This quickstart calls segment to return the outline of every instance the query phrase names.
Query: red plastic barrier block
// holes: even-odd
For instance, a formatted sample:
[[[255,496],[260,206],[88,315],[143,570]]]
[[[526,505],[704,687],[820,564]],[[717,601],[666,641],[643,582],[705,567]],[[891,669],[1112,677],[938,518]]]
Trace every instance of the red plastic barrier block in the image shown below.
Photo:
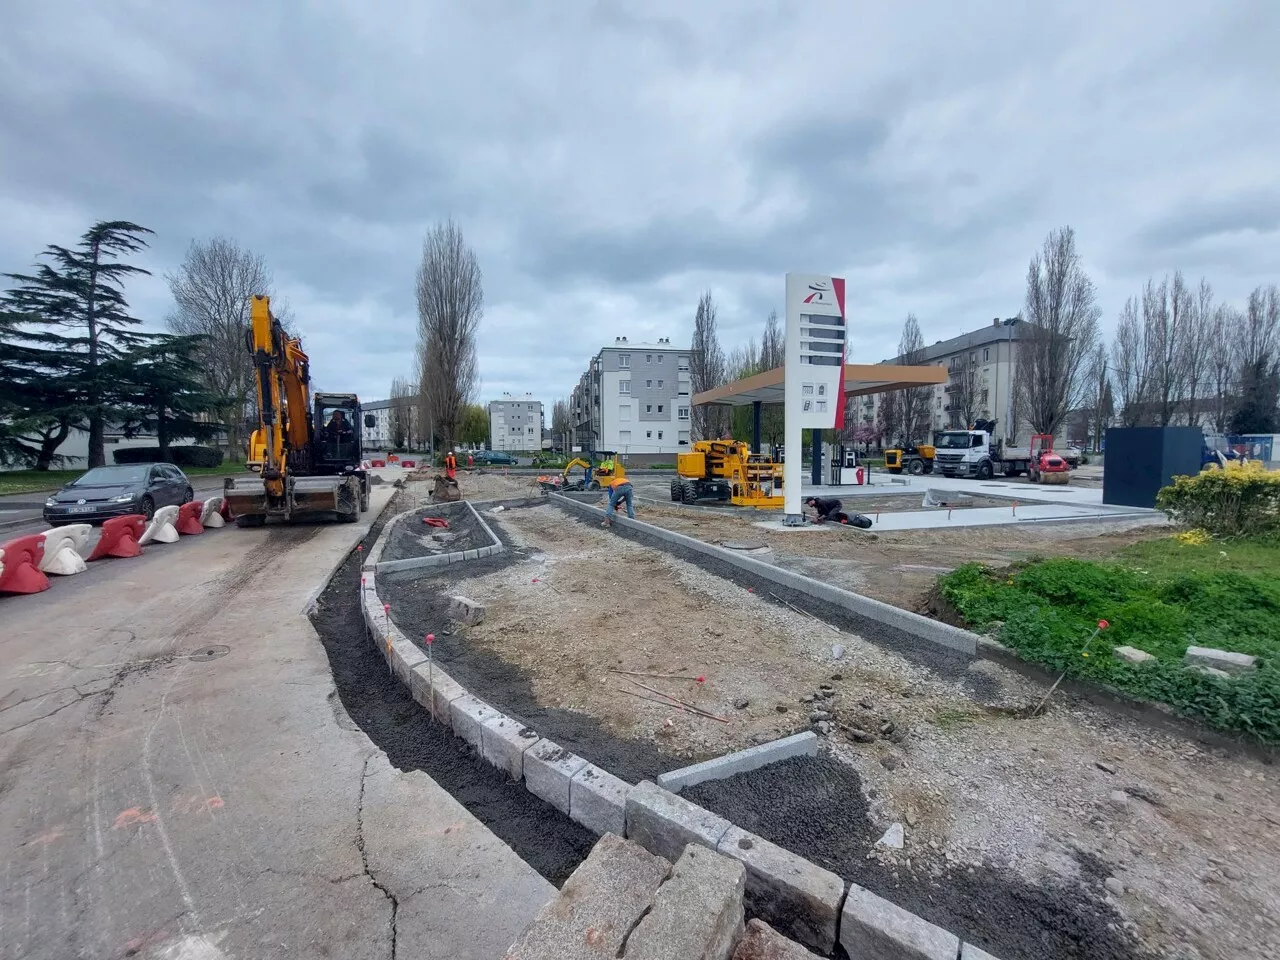
[[[193,501],[182,505],[179,509],[178,517],[175,526],[180,535],[198,535],[204,533],[204,527],[200,520],[201,512],[203,508],[203,501]]]
[[[401,466],[407,469],[416,467],[416,460],[407,459],[401,461]]]
[[[0,592],[19,594],[31,594],[47,590],[50,584],[46,575],[37,568],[43,556],[44,546],[43,533],[16,538],[0,546],[3,556],[0,561],[4,568],[0,572]]]
[[[128,558],[138,556],[143,552],[137,541],[145,531],[146,519],[141,513],[111,518],[103,522],[101,538],[87,559],[90,562],[107,557]]]
[[[230,522],[233,518],[232,512],[230,507],[229,500],[224,497],[220,506],[219,513],[225,521]]]
[[[386,467],[386,460],[378,460],[376,459],[371,462],[371,466],[374,468],[382,468]]]

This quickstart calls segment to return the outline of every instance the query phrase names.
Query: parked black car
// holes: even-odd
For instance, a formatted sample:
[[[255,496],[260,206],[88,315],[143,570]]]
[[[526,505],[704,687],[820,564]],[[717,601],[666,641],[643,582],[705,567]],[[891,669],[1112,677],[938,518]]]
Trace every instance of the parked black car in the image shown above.
[[[178,468],[170,464],[153,463],[106,466],[91,469],[79,478],[69,483],[46,500],[43,511],[44,520],[52,525],[80,522],[99,522],[114,516],[139,513],[150,519],[158,507],[189,502],[195,497],[189,478]]]
[[[517,466],[519,461],[517,457],[506,451],[485,450],[477,452],[474,457],[477,464],[495,466]]]

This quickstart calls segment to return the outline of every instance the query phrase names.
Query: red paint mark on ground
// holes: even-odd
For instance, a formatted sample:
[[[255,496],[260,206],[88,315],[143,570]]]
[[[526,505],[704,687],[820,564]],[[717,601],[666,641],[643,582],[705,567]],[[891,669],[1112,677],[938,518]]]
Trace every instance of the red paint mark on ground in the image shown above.
[[[210,810],[219,809],[224,806],[224,802],[221,797],[217,795],[210,797],[206,800],[206,807]]]
[[[42,846],[50,844],[56,841],[63,835],[63,828],[59,826],[50,829],[32,838],[28,843]]]
[[[123,810],[116,818],[111,829],[118,829],[129,826],[154,822],[157,818],[155,814],[148,810],[136,807]]]

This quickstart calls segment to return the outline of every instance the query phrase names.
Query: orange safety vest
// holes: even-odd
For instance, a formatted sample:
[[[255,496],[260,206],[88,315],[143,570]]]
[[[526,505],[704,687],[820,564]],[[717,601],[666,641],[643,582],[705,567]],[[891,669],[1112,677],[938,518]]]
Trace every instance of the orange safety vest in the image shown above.
[[[629,480],[625,477],[616,477],[609,484],[610,488],[615,488],[624,484],[628,484]]]

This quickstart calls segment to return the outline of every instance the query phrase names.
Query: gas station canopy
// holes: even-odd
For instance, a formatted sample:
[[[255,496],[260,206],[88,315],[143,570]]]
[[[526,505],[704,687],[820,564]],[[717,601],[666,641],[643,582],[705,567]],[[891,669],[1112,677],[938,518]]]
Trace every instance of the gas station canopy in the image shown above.
[[[847,397],[894,391],[913,387],[938,385],[946,382],[947,372],[943,366],[911,366],[880,364],[846,364],[844,368],[844,390]],[[785,368],[779,367],[693,395],[693,405],[714,404],[738,406],[757,402],[783,404],[784,398]]]

